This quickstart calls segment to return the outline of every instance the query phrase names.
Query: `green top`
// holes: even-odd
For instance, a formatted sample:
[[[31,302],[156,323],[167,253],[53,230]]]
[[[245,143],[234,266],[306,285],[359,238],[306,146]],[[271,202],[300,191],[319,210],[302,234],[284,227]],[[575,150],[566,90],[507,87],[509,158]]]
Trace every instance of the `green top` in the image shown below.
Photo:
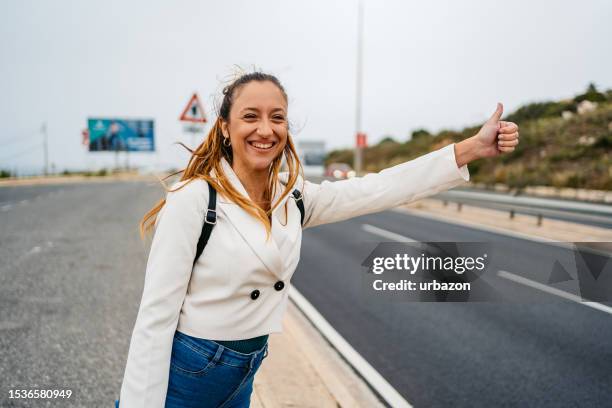
[[[222,341],[218,340],[214,340],[215,342],[224,346],[230,349],[241,353],[248,354],[261,349],[266,343],[268,339],[269,335],[266,334],[261,336],[248,339],[240,340]]]

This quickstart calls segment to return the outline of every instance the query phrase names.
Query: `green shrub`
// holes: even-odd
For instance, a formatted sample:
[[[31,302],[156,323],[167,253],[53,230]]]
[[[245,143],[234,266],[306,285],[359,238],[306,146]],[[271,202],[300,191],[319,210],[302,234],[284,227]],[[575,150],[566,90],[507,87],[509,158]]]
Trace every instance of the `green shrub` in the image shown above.
[[[607,98],[605,97],[607,96],[597,91],[594,83],[590,83],[585,93],[579,95],[574,98],[574,101],[578,103],[587,100],[593,102],[605,102]]]
[[[427,137],[431,137],[432,135],[425,129],[416,129],[418,130],[414,130],[411,134],[411,140],[415,140],[419,138]]]

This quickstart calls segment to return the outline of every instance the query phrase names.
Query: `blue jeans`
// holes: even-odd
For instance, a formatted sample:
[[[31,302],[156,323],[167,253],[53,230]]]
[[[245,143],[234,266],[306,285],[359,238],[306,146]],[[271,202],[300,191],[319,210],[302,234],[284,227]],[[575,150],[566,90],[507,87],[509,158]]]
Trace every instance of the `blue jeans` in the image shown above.
[[[250,406],[250,398],[253,388],[253,379],[263,360],[267,356],[268,342],[260,350],[247,354],[241,353],[227,348],[211,340],[196,338],[176,331],[173,341],[169,380],[165,406],[167,408],[245,408]],[[119,407],[118,400],[115,408]]]

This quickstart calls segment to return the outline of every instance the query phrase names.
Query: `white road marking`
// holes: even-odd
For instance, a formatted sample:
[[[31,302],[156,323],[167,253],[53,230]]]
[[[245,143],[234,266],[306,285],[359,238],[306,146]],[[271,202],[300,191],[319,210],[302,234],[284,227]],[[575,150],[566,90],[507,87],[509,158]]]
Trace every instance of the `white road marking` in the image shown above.
[[[34,247],[25,253],[26,256],[29,255],[41,252],[42,248],[40,246],[36,246]]]
[[[529,287],[575,302],[612,315],[612,307],[597,302],[589,301],[583,301],[581,297],[564,291],[532,280],[504,270],[499,270],[497,273],[498,276]]]
[[[392,211],[407,214],[414,216],[437,221],[466,227],[491,233],[513,237],[534,242],[550,244],[564,249],[575,250],[575,246],[570,242],[558,241],[547,238],[514,231],[498,227],[476,224],[472,222],[456,219],[452,219],[437,215],[411,211],[413,210],[398,207],[390,210]],[[606,256],[610,256],[610,252],[594,248],[589,248],[590,251],[599,254]]]
[[[368,232],[382,237],[391,240],[401,242],[420,242],[415,239],[398,234],[381,228],[379,228],[369,224],[362,224],[362,229]]]
[[[0,210],[5,211],[7,211],[12,208],[12,205],[11,204],[7,204],[0,207]]]
[[[20,204],[23,205],[27,204],[29,200],[25,199],[27,200],[22,200],[21,199]]]
[[[411,408],[412,406],[357,352],[326,320],[298,290],[291,285],[289,295],[291,299],[301,311],[313,324],[319,331],[349,363],[378,393],[390,406],[394,407]]]

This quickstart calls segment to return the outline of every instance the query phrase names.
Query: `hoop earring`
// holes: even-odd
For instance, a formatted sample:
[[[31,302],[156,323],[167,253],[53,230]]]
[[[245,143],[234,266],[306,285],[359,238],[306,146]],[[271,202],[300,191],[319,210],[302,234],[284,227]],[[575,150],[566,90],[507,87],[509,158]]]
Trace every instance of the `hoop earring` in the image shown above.
[[[224,146],[229,147],[231,146],[231,139],[230,141],[229,137],[224,137],[223,144]]]

